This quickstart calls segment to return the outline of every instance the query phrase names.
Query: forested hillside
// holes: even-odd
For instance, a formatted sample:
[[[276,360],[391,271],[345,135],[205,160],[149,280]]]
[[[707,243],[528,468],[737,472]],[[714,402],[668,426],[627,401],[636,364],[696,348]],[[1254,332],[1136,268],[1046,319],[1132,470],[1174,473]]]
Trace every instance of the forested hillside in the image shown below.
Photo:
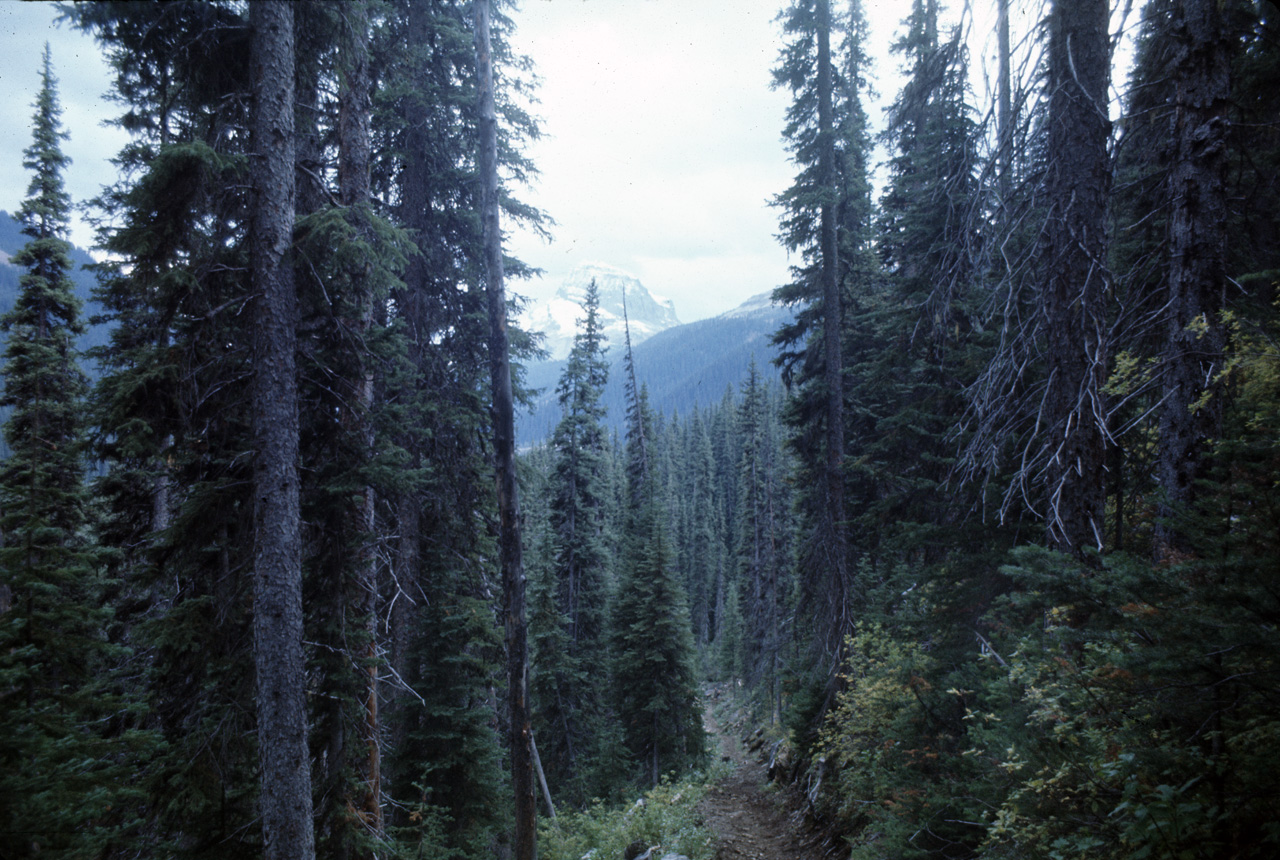
[[[772,360],[779,353],[771,335],[793,316],[788,310],[771,303],[763,295],[716,317],[670,328],[634,345],[638,380],[648,388],[653,409],[663,415],[682,415],[720,403],[727,390],[736,389],[746,378],[751,361],[755,359],[760,373],[776,382],[781,375]],[[568,361],[540,361],[529,364],[526,373],[527,386],[535,392],[530,406],[518,416],[519,441],[522,447],[546,442],[560,418],[560,410],[555,387]],[[602,393],[606,428],[620,434],[625,431],[626,403],[623,368],[624,350],[611,347],[605,356],[611,368]]]
[[[21,227],[17,220],[7,212],[0,210],[0,312],[6,312],[12,308],[19,292],[21,269],[12,263],[12,257],[26,244],[27,238],[21,232]],[[93,297],[96,279],[91,270],[94,263],[93,258],[83,249],[72,247],[69,256],[73,268],[68,273],[73,283],[75,295],[83,302],[82,315],[87,322],[100,314],[100,309]],[[77,347],[83,354],[107,342],[108,336],[105,327],[89,324],[85,333],[77,339]]]
[[[768,307],[679,327],[606,353],[598,285],[586,285],[569,356],[543,381],[517,372],[538,358],[536,337],[508,321],[510,283],[532,274],[500,244],[512,223],[549,229],[552,216],[525,202],[539,60],[512,52],[513,9],[491,0],[173,0],[169,3],[69,3],[65,15],[112,59],[115,120],[131,134],[115,181],[88,205],[100,216],[93,300],[109,337],[86,351],[66,190],[63,122],[55,46],[46,47],[23,164],[31,178],[4,271],[20,275],[1,318],[5,457],[0,464],[0,858],[533,858],[599,859],[604,822],[644,817],[641,791],[671,807],[712,764],[700,691],[708,681],[751,720],[772,772],[852,858],[1258,858],[1280,856],[1280,10],[1269,0],[1051,0],[1039,5],[906,2],[892,56],[905,75],[882,127],[869,118],[873,71],[862,2],[780,0],[773,84],[791,100],[784,129],[795,180],[772,200],[794,266]],[[539,432],[517,441],[512,402],[530,380],[547,388]],[[1135,36],[1132,67],[1116,73],[1117,27]],[[890,153],[882,189],[874,184],[876,141]]]

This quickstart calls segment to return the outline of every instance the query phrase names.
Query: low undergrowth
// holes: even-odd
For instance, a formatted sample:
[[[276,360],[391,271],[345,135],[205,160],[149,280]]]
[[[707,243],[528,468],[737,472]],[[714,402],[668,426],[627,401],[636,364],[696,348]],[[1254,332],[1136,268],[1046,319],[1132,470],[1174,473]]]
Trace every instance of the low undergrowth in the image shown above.
[[[626,848],[638,841],[647,846],[661,846],[662,851],[654,854],[674,853],[686,856],[692,860],[712,860],[714,853],[713,834],[703,826],[696,808],[707,791],[722,775],[718,767],[708,772],[697,772],[678,782],[664,782],[628,806],[610,807],[598,802],[581,812],[564,812],[553,821],[543,819],[539,831],[539,854],[546,860],[580,860],[586,856],[594,860],[622,860]]]

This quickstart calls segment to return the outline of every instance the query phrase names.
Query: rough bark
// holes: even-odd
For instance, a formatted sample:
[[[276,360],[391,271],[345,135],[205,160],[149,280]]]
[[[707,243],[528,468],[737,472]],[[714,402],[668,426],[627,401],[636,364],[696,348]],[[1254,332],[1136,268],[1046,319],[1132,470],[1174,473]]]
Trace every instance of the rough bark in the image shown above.
[[[1224,341],[1221,313],[1225,297],[1225,261],[1227,209],[1224,172],[1230,75],[1228,49],[1218,4],[1212,0],[1181,0],[1175,13],[1174,32],[1178,47],[1174,66],[1175,100],[1172,124],[1174,156],[1168,181],[1169,217],[1168,330],[1164,352],[1163,407],[1161,412],[1159,478],[1163,497],[1156,533],[1156,560],[1173,562],[1191,550],[1182,516],[1194,505],[1209,441],[1217,435],[1221,417],[1218,376],[1222,370]]]
[[[497,159],[497,126],[488,0],[477,0],[474,9],[474,33],[478,82],[480,145],[478,162],[483,189],[481,209],[484,241],[484,265],[490,324],[490,358],[500,530],[500,551],[504,591],[509,708],[511,728],[511,761],[515,803],[514,860],[536,860],[536,803],[530,714],[527,697],[528,648],[525,615],[525,580],[522,561],[515,455],[514,409],[505,306],[502,242],[499,218]]]
[[[1008,205],[1012,180],[1013,136],[1011,56],[1009,14],[1009,0],[997,0],[998,83],[998,112],[997,116],[998,132],[998,187],[1001,212]]]
[[[825,528],[832,589],[831,597],[838,622],[829,633],[828,647],[833,655],[838,653],[848,613],[847,598],[847,554],[844,537],[845,513],[843,464],[844,438],[843,371],[841,332],[843,319],[838,264],[838,241],[834,198],[837,185],[833,97],[834,81],[830,42],[832,24],[829,0],[817,0],[819,170],[821,187],[831,190],[820,206],[820,272],[822,295],[822,330],[824,357],[825,423],[824,479],[826,483]]]
[[[404,748],[409,721],[404,718],[410,674],[409,656],[412,645],[417,601],[422,597],[418,579],[422,552],[422,496],[416,485],[400,487],[392,501],[396,543],[392,566],[389,668],[396,680],[389,694],[383,721],[391,728],[387,740],[392,755],[387,760],[390,777],[398,783],[407,776],[397,764],[394,752]],[[398,210],[399,220],[417,239],[429,230],[430,147],[425,123],[407,123],[401,198]],[[423,367],[427,328],[424,318],[424,297],[429,281],[427,260],[423,253],[410,254],[404,274],[404,286],[393,291],[394,302],[406,327],[406,363],[417,370]],[[429,105],[423,90],[429,78],[424,56],[416,57],[411,75],[422,84],[406,93],[406,117],[429,115]],[[407,38],[410,45],[429,45],[430,33],[427,3],[413,2],[407,8]],[[398,441],[413,458],[410,469],[421,468],[421,453],[410,432],[403,431]],[[391,813],[397,826],[404,823],[404,816],[393,809]]]
[[[1049,375],[1042,423],[1048,448],[1046,520],[1050,546],[1079,556],[1087,546],[1102,547],[1104,528],[1106,412],[1102,391],[1106,365],[1104,304],[1107,279],[1106,203],[1111,183],[1107,97],[1110,70],[1109,7],[1107,0],[1055,0],[1050,19],[1049,72],[1049,160],[1045,185],[1049,209],[1042,250],[1045,278],[1042,297],[1047,337]]]
[[[298,463],[299,425],[295,351],[298,311],[289,253],[295,214],[294,161],[294,68],[293,7],[287,2],[264,0],[249,5],[252,44],[253,120],[251,271],[254,298],[252,408],[256,455],[254,463],[254,638],[264,855],[269,860],[312,860],[314,847],[302,636],[300,501]]]
[[[339,102],[339,196],[344,206],[365,206],[370,203],[371,191],[370,181],[371,99],[369,30],[367,0],[351,0],[342,6],[345,37],[343,59],[343,76]],[[367,322],[372,316],[372,304],[368,303]]]
[[[371,200],[370,168],[371,134],[371,97],[368,8],[366,0],[351,0],[342,7],[345,33],[342,84],[339,95],[339,194],[342,205],[350,208],[361,225],[367,227]],[[362,657],[365,667],[365,714],[363,737],[365,753],[363,763],[364,795],[359,804],[365,825],[379,837],[384,829],[381,802],[381,724],[379,712],[379,679],[377,615],[378,571],[374,549],[375,519],[375,489],[371,486],[364,487],[355,517],[355,530],[363,536],[358,565],[359,613],[364,620],[367,645]],[[374,395],[374,377],[370,359],[364,354],[360,374],[354,382],[355,419],[368,459],[373,457],[374,435],[371,417]],[[365,343],[374,321],[374,297],[371,285],[365,283],[360,299],[359,318],[354,321],[358,343]]]
[[[320,128],[323,110],[321,104],[321,72],[318,59],[325,49],[320,43],[323,30],[319,24],[326,11],[320,0],[293,0],[295,51],[295,164],[296,212],[300,217],[321,210],[327,202],[328,194],[323,176],[326,157],[324,137]]]

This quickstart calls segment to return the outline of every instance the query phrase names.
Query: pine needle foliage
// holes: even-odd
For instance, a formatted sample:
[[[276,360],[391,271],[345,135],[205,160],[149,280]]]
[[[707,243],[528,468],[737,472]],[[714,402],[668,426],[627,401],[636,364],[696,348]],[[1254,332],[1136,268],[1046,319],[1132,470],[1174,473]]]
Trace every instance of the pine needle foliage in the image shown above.
[[[62,182],[69,160],[62,151],[61,111],[50,51],[46,44],[33,122],[33,141],[23,155],[33,180],[16,216],[28,241],[11,260],[23,269],[17,301],[0,322],[7,338],[2,371],[4,390],[0,403],[11,410],[2,430],[11,454],[0,466],[0,736],[0,838],[6,857],[20,858],[50,853],[68,858],[99,856],[132,820],[133,791],[122,779],[122,755],[132,746],[129,711],[113,684],[113,670],[125,652],[107,639],[113,616],[105,601],[112,588],[92,532],[91,499],[86,485],[85,380],[72,342],[84,330],[71,279],[67,229],[72,204]]]

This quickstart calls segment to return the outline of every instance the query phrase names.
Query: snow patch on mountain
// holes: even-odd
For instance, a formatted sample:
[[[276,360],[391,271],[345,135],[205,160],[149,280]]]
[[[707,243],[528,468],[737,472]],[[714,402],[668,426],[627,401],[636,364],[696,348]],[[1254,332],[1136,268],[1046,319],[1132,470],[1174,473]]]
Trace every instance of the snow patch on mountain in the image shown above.
[[[723,318],[741,318],[774,311],[778,306],[774,304],[772,297],[772,291],[768,291],[750,297],[739,306],[719,315]]]
[[[633,347],[660,331],[679,325],[673,302],[650,293],[635,276],[616,267],[596,262],[585,262],[576,267],[566,278],[550,301],[531,303],[522,318],[522,324],[530,330],[543,332],[544,345],[553,361],[565,358],[571,350],[579,319],[584,319],[583,303],[588,285],[595,279],[600,300],[599,314],[602,331],[613,355],[623,349],[625,328],[623,314],[624,301]]]

